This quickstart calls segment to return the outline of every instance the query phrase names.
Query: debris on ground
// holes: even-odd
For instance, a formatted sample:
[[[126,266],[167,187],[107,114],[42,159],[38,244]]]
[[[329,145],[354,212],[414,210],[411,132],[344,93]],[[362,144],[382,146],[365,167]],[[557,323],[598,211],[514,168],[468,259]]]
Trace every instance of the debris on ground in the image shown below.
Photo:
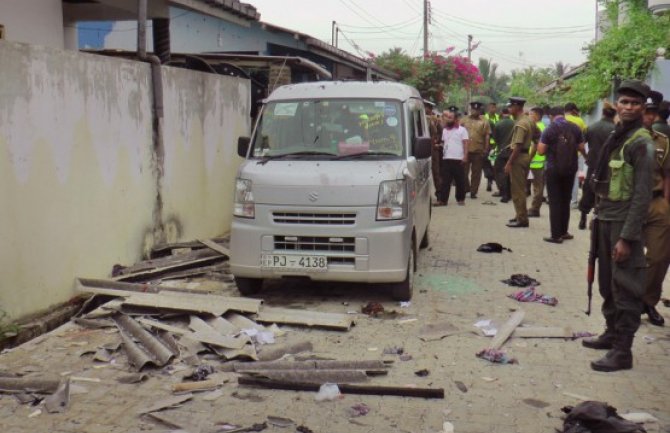
[[[572,336],[573,341],[574,340],[582,338],[588,338],[596,336],[597,334],[586,331],[581,331],[577,332],[574,332]]]
[[[505,352],[501,350],[491,349],[484,349],[476,354],[477,357],[487,360],[494,363],[507,364],[514,364],[519,362],[516,359],[508,357]]]
[[[568,405],[561,410],[567,414],[563,426],[562,433],[644,433],[646,430],[641,426],[633,422],[624,419],[617,413],[617,409],[603,402],[595,401],[585,401],[574,407]]]
[[[315,401],[331,401],[340,398],[341,394],[338,385],[333,383],[324,383],[319,389],[319,390],[315,397]]]
[[[477,249],[478,252],[491,253],[502,253],[504,249],[505,250],[509,252],[513,251],[509,248],[505,247],[499,243],[493,242],[489,242],[487,243],[481,244]]]
[[[493,321],[489,319],[484,319],[475,323],[474,326],[481,330],[485,336],[494,337],[497,333],[497,328]]]
[[[546,402],[536,399],[531,398],[527,398],[522,400],[525,404],[529,405],[529,406],[541,409],[550,406],[550,404]]]
[[[370,410],[369,406],[364,403],[357,403],[350,408],[350,412],[352,417],[358,417],[367,415],[370,411]]]
[[[376,317],[385,311],[383,305],[378,302],[369,302],[364,306],[363,306],[361,310],[363,314],[365,314],[372,317]]]
[[[207,364],[203,364],[198,366],[188,375],[184,377],[185,380],[198,381],[204,381],[209,375],[214,373],[215,371],[214,367]]]
[[[296,425],[294,421],[288,418],[279,417],[277,416],[268,416],[267,419],[267,423],[270,425],[282,428],[286,428],[289,427]]]
[[[529,288],[520,290],[507,296],[520,302],[535,302],[540,303],[551,306],[556,306],[558,303],[558,299],[555,297],[541,294],[536,292],[536,289],[533,285]]]
[[[341,394],[376,395],[401,396],[406,397],[429,398],[444,399],[444,388],[424,388],[404,386],[382,386],[370,385],[348,384],[344,383],[337,385]],[[319,392],[322,385],[315,383],[309,383],[285,381],[275,380],[244,376],[242,376],[238,378],[238,385],[262,387],[268,389],[276,389],[298,391]]]
[[[454,335],[459,332],[458,328],[449,322],[444,322],[430,323],[424,326],[419,330],[419,334],[418,338],[426,342],[434,341],[438,341],[444,338],[449,336]]]
[[[394,347],[388,347],[384,348],[383,353],[383,354],[388,355],[401,355],[405,352],[403,347],[398,347],[392,346]]]
[[[413,373],[417,376],[421,377],[425,377],[429,375],[430,373],[428,369],[422,369],[417,371],[416,371]]]
[[[66,379],[61,383],[56,391],[48,397],[44,399],[44,405],[47,412],[52,413],[59,413],[64,412],[69,404],[70,400],[70,380]]]
[[[532,286],[539,286],[541,283],[537,280],[525,274],[513,274],[510,278],[505,280],[500,280],[505,284],[516,287],[523,287],[521,288]]]
[[[574,333],[571,328],[567,326],[561,327],[552,327],[530,326],[521,326],[517,328],[511,336],[517,338],[553,338],[574,339]]]
[[[454,383],[461,392],[466,393],[468,392],[468,388],[467,387],[463,382],[459,381],[455,381]]]
[[[400,301],[399,305],[400,305],[401,308],[407,308],[411,307],[411,301]]]

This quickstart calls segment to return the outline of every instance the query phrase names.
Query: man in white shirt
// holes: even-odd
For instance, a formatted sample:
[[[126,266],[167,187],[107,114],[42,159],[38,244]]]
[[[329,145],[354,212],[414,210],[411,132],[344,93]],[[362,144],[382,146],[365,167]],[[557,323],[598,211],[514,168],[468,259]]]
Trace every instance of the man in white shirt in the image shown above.
[[[451,111],[445,111],[444,116],[445,127],[442,132],[443,157],[440,168],[443,185],[440,197],[438,199],[437,206],[446,206],[450,195],[451,185],[453,181],[456,185],[456,199],[459,205],[464,205],[466,180],[464,166],[467,162],[469,136],[467,130],[459,124],[455,112]]]

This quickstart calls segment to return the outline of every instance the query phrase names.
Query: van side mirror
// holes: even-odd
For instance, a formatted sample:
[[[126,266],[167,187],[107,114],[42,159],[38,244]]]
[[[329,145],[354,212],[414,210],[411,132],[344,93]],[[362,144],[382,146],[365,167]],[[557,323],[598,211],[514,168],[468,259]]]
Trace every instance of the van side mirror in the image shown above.
[[[432,154],[432,139],[429,137],[416,137],[413,141],[413,155],[418,159],[423,159],[430,158]]]
[[[250,137],[244,137],[244,136],[238,138],[237,150],[238,155],[243,158],[246,158],[251,140]]]

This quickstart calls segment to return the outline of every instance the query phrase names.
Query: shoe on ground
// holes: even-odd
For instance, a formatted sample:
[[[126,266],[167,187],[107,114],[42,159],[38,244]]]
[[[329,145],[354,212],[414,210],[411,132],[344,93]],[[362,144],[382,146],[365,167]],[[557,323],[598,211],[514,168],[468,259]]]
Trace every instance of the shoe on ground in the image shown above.
[[[492,197],[500,197],[501,195],[502,194],[498,191],[492,193]]]
[[[463,201],[459,201],[456,203],[460,206],[464,206],[465,204],[465,202]]]
[[[528,222],[524,222],[514,221],[515,222],[511,222],[507,223],[507,227],[514,228],[527,228],[529,227],[529,223]]]
[[[649,306],[645,305],[645,311],[644,311],[648,316],[649,322],[653,325],[662,327],[663,325],[664,327],[664,319],[662,315],[656,310],[655,306]]]
[[[561,238],[545,237],[542,239],[546,242],[552,243],[559,244],[563,243],[563,239]]]
[[[536,218],[540,217],[540,212],[538,211],[529,211],[528,213],[528,217],[531,217]]]
[[[586,228],[586,221],[587,217],[586,214],[582,213],[579,222],[578,229],[581,230],[585,230]]]
[[[477,194],[471,193],[470,196],[471,199],[475,199],[477,198]]]
[[[566,233],[560,237],[562,238],[560,239],[565,240],[570,240],[574,239],[574,237],[573,235],[569,233]]]
[[[446,206],[446,203],[444,202],[438,201],[433,204],[434,207],[439,207]]]
[[[612,372],[632,369],[633,363],[632,354],[630,350],[622,350],[614,348],[599,360],[591,362],[591,368],[596,371],[605,372]]]
[[[491,192],[492,190],[492,189],[491,185],[487,185],[486,190],[487,192]]]
[[[505,203],[509,202],[511,200],[508,198],[502,197],[504,198],[501,198],[500,202]]]
[[[582,340],[582,346],[590,349],[601,350],[608,350],[612,349],[615,338],[613,334],[606,332],[594,338],[589,338]]]
[[[513,219],[509,219],[508,222],[511,223],[515,222],[518,220],[515,218],[511,218]]]

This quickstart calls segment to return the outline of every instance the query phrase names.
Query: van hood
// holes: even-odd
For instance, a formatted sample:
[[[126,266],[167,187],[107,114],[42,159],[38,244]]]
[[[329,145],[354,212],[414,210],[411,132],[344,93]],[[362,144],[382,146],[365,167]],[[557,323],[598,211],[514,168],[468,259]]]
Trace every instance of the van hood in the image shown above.
[[[372,161],[270,161],[263,165],[254,160],[249,160],[240,167],[239,177],[251,180],[254,197],[257,204],[297,206],[340,206],[344,207],[355,206],[376,206],[380,182],[387,180],[403,179],[402,170],[405,160]]]

